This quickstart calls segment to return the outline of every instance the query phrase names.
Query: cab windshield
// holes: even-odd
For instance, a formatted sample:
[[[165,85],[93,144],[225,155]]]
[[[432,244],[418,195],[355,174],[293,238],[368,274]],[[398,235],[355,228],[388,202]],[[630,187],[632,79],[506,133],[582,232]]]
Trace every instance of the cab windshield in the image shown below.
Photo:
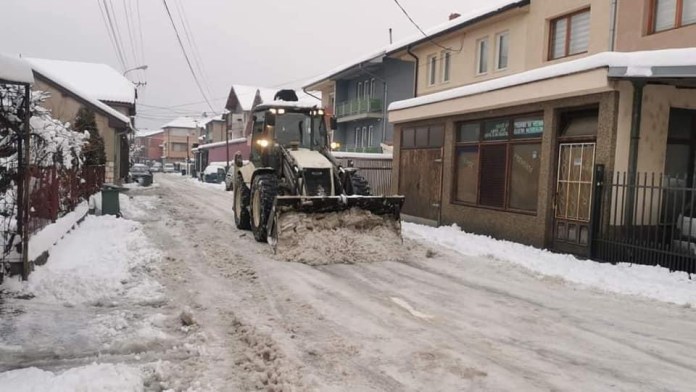
[[[299,148],[305,148],[315,150],[323,148],[326,144],[326,138],[327,134],[322,115],[313,117],[306,113],[296,112],[285,112],[287,113],[275,115],[275,123],[274,130],[276,142],[285,147],[291,147],[291,145],[297,143]]]

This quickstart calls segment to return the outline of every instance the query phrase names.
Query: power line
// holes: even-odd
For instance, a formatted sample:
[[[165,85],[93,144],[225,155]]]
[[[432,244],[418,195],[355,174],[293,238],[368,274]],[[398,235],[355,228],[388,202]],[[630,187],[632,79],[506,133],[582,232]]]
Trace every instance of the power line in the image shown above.
[[[212,96],[212,92],[210,89],[210,85],[208,77],[202,65],[203,63],[198,46],[188,21],[184,7],[180,0],[174,0],[174,3],[178,10],[180,19],[184,34],[183,34],[186,38],[192,51],[192,56],[207,93]]]
[[[129,9],[129,5],[127,5],[127,0],[122,0],[122,4],[124,12],[130,45],[131,52],[133,56],[134,65],[137,66],[143,64],[138,60],[138,55],[136,51],[136,46],[135,41],[133,37],[133,33],[131,23],[131,19]]]
[[[193,67],[189,58],[188,54],[187,54],[171,13],[166,1],[167,0],[162,0],[169,19],[171,23],[177,38],[177,40],[184,56],[188,65],[189,69],[200,92],[202,96],[210,108],[213,113],[217,113],[204,92],[200,82],[194,71]]]
[[[113,32],[111,28],[110,29],[110,24],[105,13],[105,11],[102,6],[106,7],[105,3],[97,2],[102,16],[103,21],[107,31],[107,34],[114,50],[117,59],[121,65],[124,70],[126,69],[125,61],[119,49],[113,36]]]
[[[421,28],[404,8],[399,2],[399,0],[393,0],[400,9],[408,19],[422,34],[426,38],[432,43],[437,46],[445,50],[451,51],[460,52],[463,48],[456,50],[451,49],[453,48],[446,47],[436,42]]]
[[[125,63],[124,72],[130,64],[123,48],[121,37],[120,29],[116,18],[116,14],[111,1],[104,0],[105,8],[110,25],[114,33],[114,37],[116,41],[119,50],[124,60]],[[111,11],[109,11],[109,7],[111,7]]]
[[[136,4],[137,14],[138,28],[140,40],[140,46],[141,58],[144,64],[146,64],[143,33],[141,13],[140,6],[140,2],[139,0],[135,0]],[[146,79],[145,73],[146,71],[145,70],[141,70],[145,79]]]

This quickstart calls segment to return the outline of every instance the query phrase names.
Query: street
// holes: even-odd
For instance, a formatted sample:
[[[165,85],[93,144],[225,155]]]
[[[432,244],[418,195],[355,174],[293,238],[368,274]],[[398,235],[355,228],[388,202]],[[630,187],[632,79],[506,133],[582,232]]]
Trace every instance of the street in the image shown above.
[[[162,251],[161,261],[147,273],[162,285],[163,302],[136,307],[137,321],[156,320],[152,327],[162,335],[159,339],[132,337],[132,343],[101,357],[106,362],[141,364],[151,373],[145,389],[206,390],[429,391],[478,390],[692,390],[696,373],[696,313],[691,308],[636,297],[610,294],[539,276],[505,262],[481,258],[468,258],[405,238],[405,257],[402,261],[316,266],[280,261],[268,245],[255,242],[251,234],[234,228],[231,209],[232,194],[217,186],[203,184],[175,175],[159,174],[154,187],[130,190],[131,201],[124,207],[124,215],[143,223],[146,236]],[[101,356],[85,347],[83,352],[68,355],[28,353],[0,361],[3,370],[32,365],[60,369],[94,361]],[[190,328],[176,324],[189,316],[193,319]],[[35,333],[42,329],[60,327],[34,324]],[[71,325],[73,336],[82,326]]]

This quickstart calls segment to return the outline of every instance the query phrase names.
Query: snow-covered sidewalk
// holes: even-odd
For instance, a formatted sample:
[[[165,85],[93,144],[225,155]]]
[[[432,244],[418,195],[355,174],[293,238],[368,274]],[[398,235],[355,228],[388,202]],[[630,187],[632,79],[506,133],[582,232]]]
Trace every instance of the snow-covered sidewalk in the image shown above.
[[[158,309],[166,302],[162,286],[150,276],[157,268],[162,255],[145,236],[140,223],[111,216],[90,216],[49,250],[50,254],[47,264],[36,268],[26,283],[13,278],[7,279],[0,288],[2,297],[0,306],[0,373],[0,388],[14,391],[73,390],[108,391],[138,391],[144,388],[146,370],[137,364],[138,354],[153,348],[169,347],[172,339],[165,330],[166,318]],[[75,224],[69,215],[64,221],[57,222],[56,227]]]
[[[541,275],[560,278],[566,281],[579,284],[608,292],[641,296],[661,301],[696,307],[696,280],[690,280],[688,274],[681,272],[673,272],[661,267],[621,263],[616,265],[578,259],[570,255],[558,254],[513,242],[497,240],[490,237],[463,232],[455,225],[436,228],[410,223],[403,223],[403,232],[406,237],[442,246],[463,255],[487,258],[511,263],[525,268]]]

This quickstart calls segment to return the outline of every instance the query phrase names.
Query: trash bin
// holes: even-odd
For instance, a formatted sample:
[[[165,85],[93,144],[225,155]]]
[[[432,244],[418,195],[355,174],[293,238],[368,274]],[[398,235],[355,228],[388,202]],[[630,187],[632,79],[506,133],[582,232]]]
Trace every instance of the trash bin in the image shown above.
[[[119,197],[119,193],[123,189],[113,184],[104,184],[102,187],[102,215],[110,215],[121,216],[120,212]]]
[[[184,176],[186,175],[186,169],[181,169],[181,175]]]

